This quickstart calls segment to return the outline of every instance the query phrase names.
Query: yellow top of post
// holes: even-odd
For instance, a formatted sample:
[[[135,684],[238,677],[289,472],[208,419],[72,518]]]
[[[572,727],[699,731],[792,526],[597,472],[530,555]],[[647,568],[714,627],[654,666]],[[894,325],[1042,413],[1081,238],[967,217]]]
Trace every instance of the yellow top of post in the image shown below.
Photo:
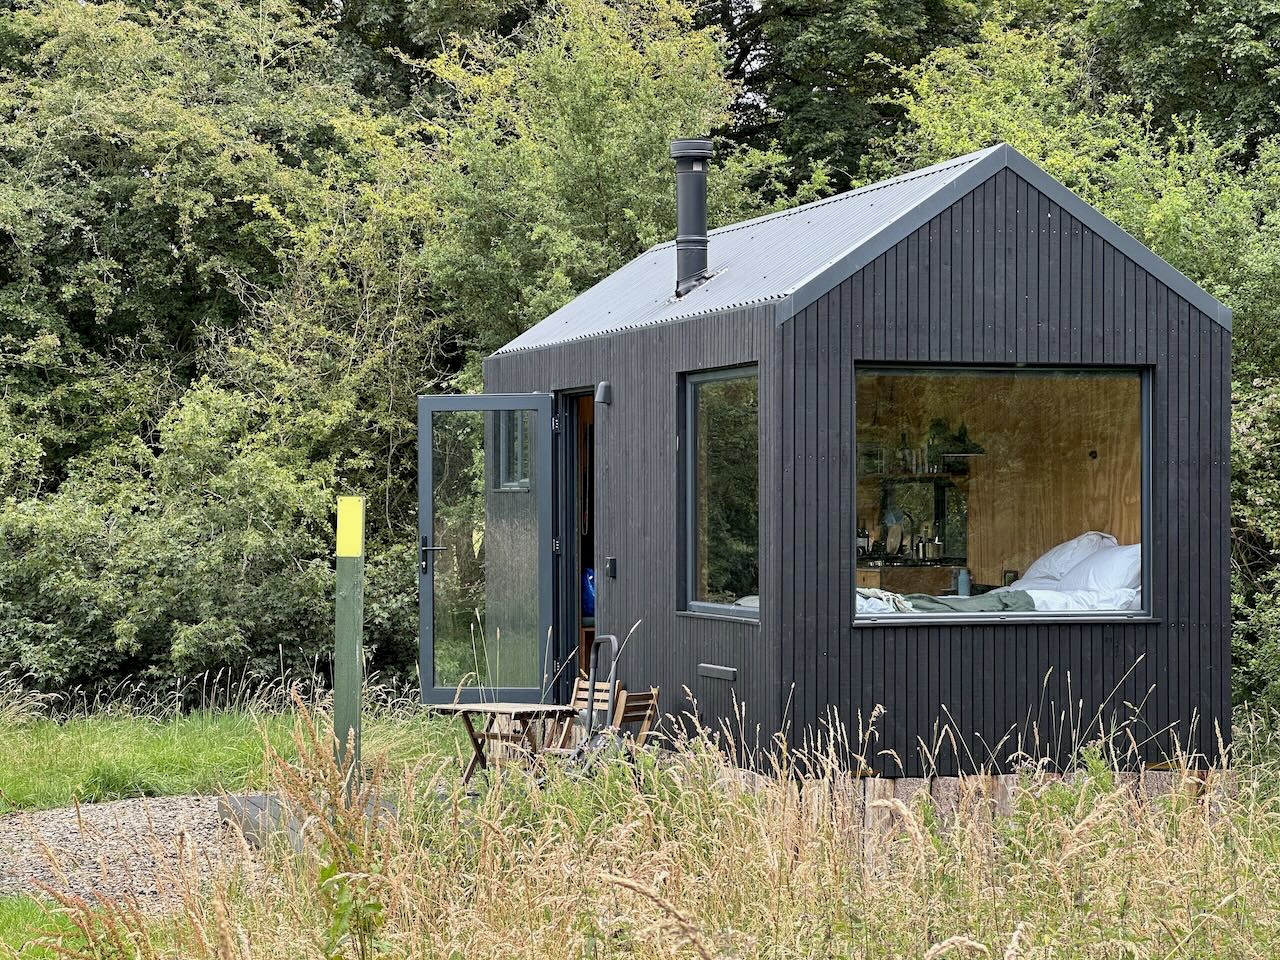
[[[364,512],[365,498],[358,496],[339,496],[337,506],[337,533],[336,556],[341,557],[362,557],[364,550]]]

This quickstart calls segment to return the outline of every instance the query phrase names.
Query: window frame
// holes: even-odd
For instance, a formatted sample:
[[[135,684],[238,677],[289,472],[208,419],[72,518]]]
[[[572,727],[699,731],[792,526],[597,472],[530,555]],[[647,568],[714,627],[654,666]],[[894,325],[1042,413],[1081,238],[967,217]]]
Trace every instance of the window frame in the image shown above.
[[[1154,600],[1153,498],[1154,484],[1153,392],[1155,366],[1151,364],[955,364],[912,361],[877,361],[853,365],[854,390],[851,440],[852,488],[856,491],[858,483],[856,385],[860,373],[907,374],[913,373],[976,374],[1059,373],[1074,374],[1135,374],[1139,377],[1140,414],[1140,492],[1142,500],[1140,509],[1141,555],[1140,609],[1128,611],[1039,611],[992,613],[966,613],[858,614],[855,600],[850,616],[852,627],[885,628],[900,626],[972,626],[998,624],[1013,625],[1115,623],[1160,623]],[[857,512],[854,508],[847,519],[854,572],[853,590],[857,589],[857,571],[862,569],[856,552],[857,530]]]
[[[682,536],[679,612],[754,622],[760,621],[760,609],[696,599],[695,594],[698,519],[697,506],[697,394],[699,385],[728,380],[755,378],[759,391],[759,363],[752,363],[686,372],[682,377],[681,422],[680,441],[683,445],[679,459]],[[758,511],[761,504],[761,435],[760,408],[757,404],[756,496]],[[757,520],[757,581],[760,569],[760,528]],[[757,596],[763,599],[757,582]]]

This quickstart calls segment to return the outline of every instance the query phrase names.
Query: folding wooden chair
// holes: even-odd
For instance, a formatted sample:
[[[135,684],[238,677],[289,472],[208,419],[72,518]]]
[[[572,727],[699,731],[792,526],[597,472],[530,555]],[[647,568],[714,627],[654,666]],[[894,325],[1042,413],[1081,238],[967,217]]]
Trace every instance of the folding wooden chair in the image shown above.
[[[593,685],[585,678],[580,676],[575,679],[570,705],[581,714],[589,709],[601,713],[608,713],[610,685],[607,680],[596,681]],[[547,742],[549,751],[555,753],[567,752],[576,746],[583,730],[581,718],[560,722],[551,729]],[[623,693],[614,682],[615,715],[622,702]]]
[[[645,692],[619,691],[613,724],[621,731],[627,724],[639,724],[638,728],[634,735],[629,735],[633,745],[639,747],[644,745],[658,717],[659,688],[654,687]]]

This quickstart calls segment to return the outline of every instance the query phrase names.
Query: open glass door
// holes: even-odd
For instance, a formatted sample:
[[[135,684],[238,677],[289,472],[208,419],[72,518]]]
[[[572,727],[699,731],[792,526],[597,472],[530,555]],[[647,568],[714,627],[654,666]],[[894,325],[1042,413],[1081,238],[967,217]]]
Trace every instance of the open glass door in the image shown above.
[[[428,396],[419,398],[419,538],[420,670],[423,702],[541,701],[550,684],[553,564],[552,515],[552,396],[541,394],[520,395]]]

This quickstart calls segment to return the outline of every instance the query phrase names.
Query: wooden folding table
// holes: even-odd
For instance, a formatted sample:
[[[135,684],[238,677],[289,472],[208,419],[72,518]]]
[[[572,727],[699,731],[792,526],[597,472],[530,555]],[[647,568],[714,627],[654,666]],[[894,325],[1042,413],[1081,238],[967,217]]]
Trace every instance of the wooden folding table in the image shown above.
[[[537,725],[545,720],[567,720],[578,712],[570,705],[504,702],[433,704],[429,709],[434,713],[458,716],[462,720],[474,753],[464,769],[462,784],[468,783],[477,769],[490,766],[486,750],[488,743],[497,742],[518,745],[527,750],[532,760],[542,751],[545,738],[538,736]],[[512,730],[494,730],[495,726],[501,718],[510,721]],[[485,717],[483,728],[476,730],[475,717]]]

